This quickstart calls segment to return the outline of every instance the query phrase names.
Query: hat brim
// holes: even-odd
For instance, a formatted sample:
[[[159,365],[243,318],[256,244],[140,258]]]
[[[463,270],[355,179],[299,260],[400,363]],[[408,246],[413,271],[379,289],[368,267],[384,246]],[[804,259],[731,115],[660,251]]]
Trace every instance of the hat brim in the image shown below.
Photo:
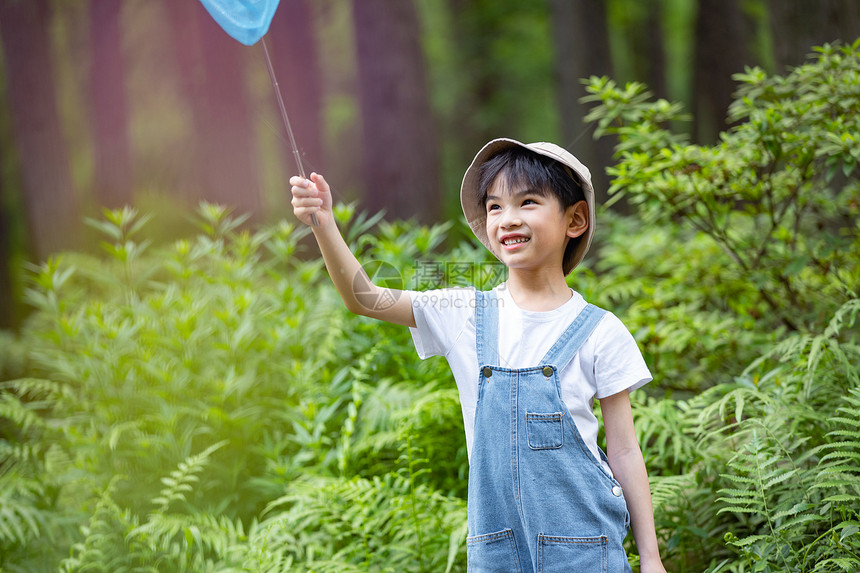
[[[521,147],[558,161],[568,168],[575,174],[582,189],[588,208],[589,225],[574,251],[563,262],[563,271],[565,275],[569,274],[584,258],[591,245],[596,225],[594,191],[589,170],[576,157],[560,146],[547,142],[539,142],[527,144],[508,138],[498,138],[489,142],[479,151],[466,171],[461,185],[460,198],[463,211],[470,228],[483,245],[498,258],[498,254],[492,248],[486,230],[486,207],[480,203],[481,198],[478,194],[481,167],[488,159],[505,150],[514,147]]]

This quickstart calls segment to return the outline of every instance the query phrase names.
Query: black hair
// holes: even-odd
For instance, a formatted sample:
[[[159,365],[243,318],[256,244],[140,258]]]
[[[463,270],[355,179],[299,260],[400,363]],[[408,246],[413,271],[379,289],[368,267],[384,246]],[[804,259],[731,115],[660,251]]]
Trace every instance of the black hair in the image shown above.
[[[520,146],[515,146],[503,150],[487,159],[480,167],[477,194],[481,208],[485,208],[489,189],[497,179],[509,190],[516,186],[525,187],[542,196],[555,196],[559,201],[563,211],[581,201],[585,200],[581,182],[571,169],[558,161]],[[572,256],[583,236],[570,240],[565,251],[563,261],[567,262]]]
[[[581,184],[571,169],[554,159],[534,152],[526,148],[517,146],[508,148],[492,156],[480,166],[478,190],[479,204],[484,208],[489,189],[500,175],[507,189],[520,185],[527,187],[541,195],[554,195],[560,202],[563,210],[585,199]]]

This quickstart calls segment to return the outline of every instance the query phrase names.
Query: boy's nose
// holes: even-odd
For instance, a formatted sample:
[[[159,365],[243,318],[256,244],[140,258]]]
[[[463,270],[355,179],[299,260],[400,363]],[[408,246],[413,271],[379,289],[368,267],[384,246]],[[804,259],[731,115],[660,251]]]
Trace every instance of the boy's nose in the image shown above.
[[[517,213],[508,213],[504,215],[500,225],[502,229],[507,229],[514,228],[519,226],[523,223]]]

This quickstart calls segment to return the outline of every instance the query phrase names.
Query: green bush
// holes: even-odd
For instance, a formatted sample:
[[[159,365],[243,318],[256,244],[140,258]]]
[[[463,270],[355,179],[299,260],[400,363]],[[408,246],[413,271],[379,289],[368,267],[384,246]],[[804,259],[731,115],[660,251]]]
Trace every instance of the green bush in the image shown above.
[[[597,135],[616,134],[618,163],[608,171],[613,177],[610,192],[634,206],[649,230],[643,240],[614,246],[605,263],[627,266],[621,286],[630,299],[635,299],[633,323],[649,332],[642,343],[656,355],[683,353],[689,360],[669,367],[680,374],[695,370],[704,362],[711,373],[728,363],[728,376],[737,371],[738,359],[745,365],[754,355],[744,351],[792,332],[816,329],[825,323],[847,298],[856,297],[860,278],[860,181],[856,175],[860,153],[860,50],[857,43],[846,47],[826,46],[818,49],[818,57],[782,76],[768,77],[756,67],[734,77],[741,83],[729,115],[734,124],[713,147],[694,145],[667,127],[686,118],[680,106],[663,100],[653,101],[644,86],[635,82],[621,88],[608,78],[590,78],[587,101],[598,103],[587,118],[598,123]],[[713,329],[722,318],[724,332],[740,337],[737,345],[699,346],[699,329]]]
[[[619,308],[641,343],[666,397],[637,397],[636,424],[652,477],[657,523],[665,543],[667,560],[675,571],[850,571],[860,569],[860,485],[858,481],[860,330],[858,323],[860,273],[860,183],[857,166],[860,155],[860,40],[851,46],[823,46],[812,60],[783,77],[768,77],[757,68],[736,76],[740,86],[729,116],[735,123],[712,148],[692,144],[668,128],[685,118],[679,105],[652,99],[641,83],[620,87],[607,78],[590,78],[587,87],[599,133],[618,136],[611,192],[627,201],[639,214],[637,222],[620,219],[604,241],[596,271],[584,276],[596,299]]]
[[[444,536],[443,563],[452,565],[464,546],[464,536],[458,535],[463,509],[465,453],[459,409],[443,363],[412,360],[408,331],[348,315],[330,285],[319,260],[304,261],[297,256],[306,230],[283,224],[251,233],[219,206],[200,206],[201,235],[156,250],[138,238],[147,220],[129,209],[106,212],[106,219],[90,223],[104,234],[107,259],[73,253],[32,268],[28,300],[36,310],[19,339],[25,349],[31,377],[4,382],[0,412],[4,424],[2,490],[5,502],[0,517],[1,566],[9,570],[51,570],[71,550],[63,570],[219,570],[242,565],[267,525],[297,514],[303,505],[325,503],[319,494],[365,484],[380,491],[376,509],[414,527],[395,534],[369,527],[381,546],[424,530],[427,520],[435,533],[424,541],[428,550],[404,550],[395,561],[399,570],[437,571],[438,535]],[[370,258],[405,267],[437,246],[446,227],[405,229],[405,225],[379,223],[379,218],[354,217],[350,208],[338,210],[351,241]],[[296,538],[282,552],[292,563],[324,563],[332,558],[318,536]],[[418,467],[422,455],[432,455],[455,464],[433,473]],[[350,553],[348,557],[360,568],[365,557]],[[330,529],[323,514],[316,515],[321,530]],[[377,224],[378,236],[364,233]]]

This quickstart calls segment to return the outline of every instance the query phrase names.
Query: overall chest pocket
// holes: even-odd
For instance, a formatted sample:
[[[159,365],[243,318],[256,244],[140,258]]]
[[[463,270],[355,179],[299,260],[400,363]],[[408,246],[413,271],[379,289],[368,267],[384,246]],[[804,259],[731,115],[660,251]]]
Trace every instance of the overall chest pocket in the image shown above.
[[[564,412],[542,413],[526,412],[526,427],[528,443],[529,447],[535,450],[558,449],[563,446],[563,422]]]

